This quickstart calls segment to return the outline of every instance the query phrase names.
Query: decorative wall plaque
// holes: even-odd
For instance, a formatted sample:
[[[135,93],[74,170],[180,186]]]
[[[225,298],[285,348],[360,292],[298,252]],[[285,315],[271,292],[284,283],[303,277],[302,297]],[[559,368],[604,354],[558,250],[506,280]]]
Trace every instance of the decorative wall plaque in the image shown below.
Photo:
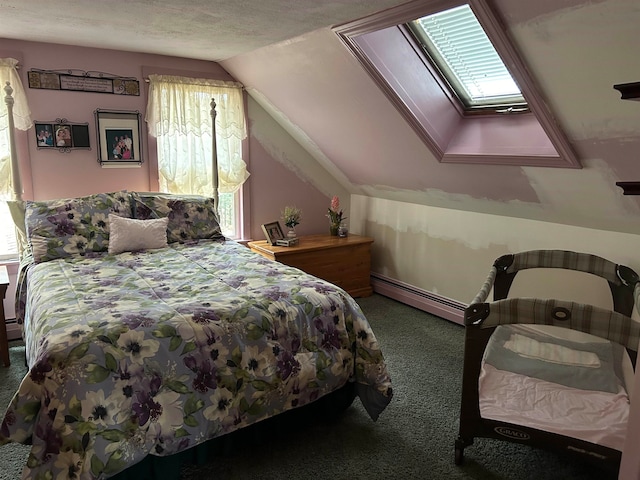
[[[33,69],[28,72],[28,82],[30,88],[42,89],[93,92],[96,93],[105,93],[121,95],[130,95],[139,96],[140,92],[139,81],[133,77],[123,77],[100,72],[90,72],[79,70],[43,70]]]

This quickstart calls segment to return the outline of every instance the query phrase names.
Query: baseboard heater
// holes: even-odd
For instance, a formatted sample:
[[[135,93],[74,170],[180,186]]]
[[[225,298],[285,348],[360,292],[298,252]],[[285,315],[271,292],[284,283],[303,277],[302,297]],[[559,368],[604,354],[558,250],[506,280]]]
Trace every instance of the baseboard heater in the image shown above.
[[[15,319],[8,319],[6,322],[7,337],[9,341],[13,340],[17,340],[22,338],[22,331],[21,326],[17,323]]]
[[[464,311],[467,305],[419,288],[389,277],[376,273],[371,273],[371,281],[374,292],[388,297],[411,306],[448,320],[458,324],[463,325]]]

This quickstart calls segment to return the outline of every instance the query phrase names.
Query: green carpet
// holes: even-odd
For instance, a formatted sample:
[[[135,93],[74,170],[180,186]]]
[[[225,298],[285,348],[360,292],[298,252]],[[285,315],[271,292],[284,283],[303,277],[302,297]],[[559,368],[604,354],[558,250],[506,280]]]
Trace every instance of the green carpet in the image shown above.
[[[454,441],[457,436],[464,328],[379,295],[357,300],[373,327],[385,355],[394,386],[394,399],[376,423],[372,422],[358,400],[338,419],[302,424],[265,442],[260,448],[250,445],[211,460],[205,466],[184,466],[181,478],[185,480],[326,479],[449,479],[614,480],[616,476],[572,458],[496,440],[480,439],[465,450],[465,462],[463,466],[454,465]],[[4,409],[25,371],[23,364],[24,346],[14,343],[11,349],[12,366],[8,369],[0,367],[0,408]],[[27,446],[8,445],[0,447],[0,480],[14,480],[18,478],[27,453]]]

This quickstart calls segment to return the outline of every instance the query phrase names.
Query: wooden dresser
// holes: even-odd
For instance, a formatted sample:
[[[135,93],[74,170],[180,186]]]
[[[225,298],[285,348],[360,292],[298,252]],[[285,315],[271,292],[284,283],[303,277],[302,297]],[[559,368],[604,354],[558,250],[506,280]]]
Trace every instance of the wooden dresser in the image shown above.
[[[353,297],[362,297],[371,295],[372,291],[370,280],[371,250],[372,238],[352,234],[343,238],[327,235],[319,235],[301,236],[297,245],[289,247],[271,246],[266,240],[248,242],[248,246],[254,251],[270,259],[299,269],[337,285],[344,289]]]

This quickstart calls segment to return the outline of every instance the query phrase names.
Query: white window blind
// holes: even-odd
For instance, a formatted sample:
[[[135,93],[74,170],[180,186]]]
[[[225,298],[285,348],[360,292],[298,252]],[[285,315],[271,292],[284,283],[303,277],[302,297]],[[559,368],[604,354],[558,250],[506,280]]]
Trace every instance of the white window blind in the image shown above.
[[[466,107],[527,105],[519,88],[475,16],[468,4],[423,17],[412,22],[411,26],[430,56],[437,65]]]

